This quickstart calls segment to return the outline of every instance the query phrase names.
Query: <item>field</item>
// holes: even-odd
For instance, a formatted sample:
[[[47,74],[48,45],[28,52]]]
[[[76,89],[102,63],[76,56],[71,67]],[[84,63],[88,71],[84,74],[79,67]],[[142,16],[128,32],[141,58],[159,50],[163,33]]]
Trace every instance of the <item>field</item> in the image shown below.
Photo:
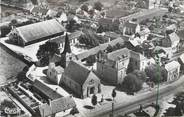
[[[14,77],[18,72],[22,71],[22,69],[27,65],[25,64],[21,61],[17,59],[11,55],[9,54],[0,46],[0,84],[4,83],[8,80]]]

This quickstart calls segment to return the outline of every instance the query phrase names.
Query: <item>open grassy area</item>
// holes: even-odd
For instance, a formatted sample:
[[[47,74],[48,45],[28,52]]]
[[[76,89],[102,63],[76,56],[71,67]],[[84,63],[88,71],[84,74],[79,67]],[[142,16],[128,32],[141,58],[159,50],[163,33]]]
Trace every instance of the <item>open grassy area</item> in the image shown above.
[[[7,81],[7,80],[12,78],[17,75],[18,72],[22,71],[22,70],[26,65],[26,64],[14,57],[8,53],[0,46],[0,84],[1,84]]]

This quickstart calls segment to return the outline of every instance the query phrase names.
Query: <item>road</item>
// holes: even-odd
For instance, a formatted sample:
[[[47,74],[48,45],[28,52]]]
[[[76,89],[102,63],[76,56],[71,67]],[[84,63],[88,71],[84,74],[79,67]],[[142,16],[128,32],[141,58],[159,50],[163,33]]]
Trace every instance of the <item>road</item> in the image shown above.
[[[157,90],[156,88],[151,91],[141,94],[136,96],[135,99],[130,102],[116,102],[114,106],[114,117],[116,117],[118,115],[124,115],[126,113],[130,113],[136,111],[139,107],[140,104],[145,105],[149,103],[149,104],[156,101],[157,95]],[[170,84],[166,85],[160,87],[159,95],[159,99],[162,99],[162,97],[165,97],[171,94],[175,93],[180,89],[184,82],[184,76],[182,76],[181,78]],[[109,117],[109,114],[110,116],[112,108],[110,103],[108,106],[108,107],[98,110],[95,111],[87,114],[86,117]]]

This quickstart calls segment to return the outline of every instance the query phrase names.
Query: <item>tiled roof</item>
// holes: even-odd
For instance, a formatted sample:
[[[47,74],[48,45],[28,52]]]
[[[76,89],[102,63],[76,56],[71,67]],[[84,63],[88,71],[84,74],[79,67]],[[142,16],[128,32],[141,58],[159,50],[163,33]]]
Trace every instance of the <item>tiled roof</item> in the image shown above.
[[[52,89],[42,82],[38,80],[35,80],[33,86],[38,90],[48,97],[52,100],[62,97],[63,97],[63,96],[59,94],[54,90]]]
[[[179,39],[184,40],[184,28],[183,30],[179,30],[177,33],[177,35],[181,38]]]
[[[42,15],[46,15],[49,9],[41,7],[42,6],[33,6],[31,10],[29,11],[32,13],[41,13]]]
[[[20,35],[22,39],[26,42],[28,42],[40,39],[46,37],[51,36],[57,34],[59,34],[65,31],[65,29],[56,19],[53,19],[45,21],[32,24],[19,27],[16,28]]]
[[[109,45],[113,46],[117,44],[117,43],[124,44],[124,40],[122,38],[119,38],[115,39],[107,43],[101,44],[98,46],[88,50],[88,51],[82,53],[77,55],[76,56],[77,59],[81,60],[88,57],[88,56],[97,54],[100,50],[101,51],[106,50],[106,49]]]
[[[138,23],[127,21],[129,22],[125,22],[124,27],[133,28],[131,29],[136,29],[136,28],[139,24]]]
[[[49,105],[46,103],[40,106],[39,107],[40,115],[43,116],[49,116],[53,114],[55,114],[59,112],[67,110],[76,106],[75,102],[72,97],[68,96],[70,97],[62,97],[51,101]]]
[[[84,65],[81,65],[83,64],[75,61],[70,61],[66,69],[65,70],[63,75],[71,79],[81,85],[83,85],[84,81],[85,82],[89,75],[90,71],[91,70],[87,69]]]
[[[114,8],[112,9],[107,11],[106,13],[106,17],[111,18],[118,17],[116,18],[124,17],[130,14],[131,11],[128,11],[121,8]]]
[[[128,57],[129,57],[129,52],[130,50],[126,48],[122,48],[124,49],[121,49],[114,51],[110,53],[109,52],[107,56],[109,57],[107,58],[113,61],[115,61],[122,58],[122,59]]]
[[[180,39],[176,33],[174,32],[170,34],[169,33],[169,37],[171,41],[171,42],[180,41]]]

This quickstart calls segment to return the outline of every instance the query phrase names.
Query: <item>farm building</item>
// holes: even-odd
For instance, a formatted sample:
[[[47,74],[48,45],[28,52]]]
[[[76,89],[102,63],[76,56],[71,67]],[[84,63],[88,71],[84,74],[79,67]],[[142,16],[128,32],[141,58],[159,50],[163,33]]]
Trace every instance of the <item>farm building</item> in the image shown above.
[[[28,45],[41,41],[55,37],[63,35],[65,31],[65,28],[55,19],[51,19],[53,20],[49,20],[32,24],[15,28],[13,28],[9,35],[9,38],[12,43],[20,46],[24,46]]]

